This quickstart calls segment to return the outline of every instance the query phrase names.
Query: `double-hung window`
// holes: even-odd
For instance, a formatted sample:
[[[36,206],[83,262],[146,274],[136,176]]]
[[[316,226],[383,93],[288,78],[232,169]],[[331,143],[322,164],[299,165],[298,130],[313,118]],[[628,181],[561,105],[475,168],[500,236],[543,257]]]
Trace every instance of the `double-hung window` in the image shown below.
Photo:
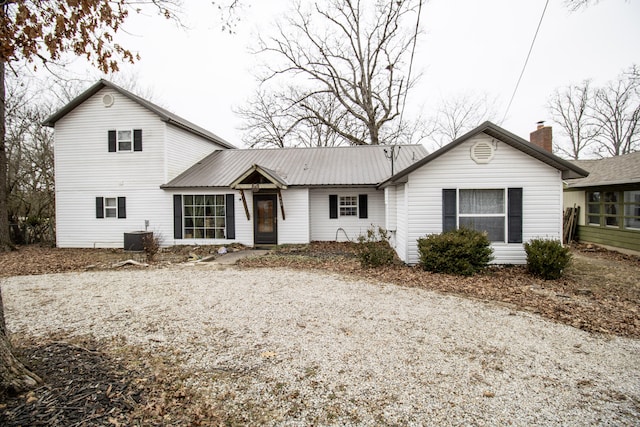
[[[489,241],[500,242],[505,242],[505,226],[506,222],[505,193],[504,189],[459,189],[459,226],[488,232]]]
[[[122,129],[118,130],[108,130],[108,152],[128,152],[135,151],[137,152],[142,151],[142,129]]]
[[[368,194],[350,195],[329,195],[329,219],[337,219],[341,217],[352,217],[360,219],[364,219],[368,218]]]
[[[132,130],[117,130],[117,151],[132,151]]]
[[[126,197],[96,197],[96,218],[102,219],[105,218],[115,218],[122,219],[126,218]]]
[[[340,208],[339,210],[340,216],[357,216],[358,208],[358,196],[340,196]]]
[[[507,189],[443,189],[442,194],[443,212],[442,221],[443,231],[450,231],[462,226],[487,233],[489,240],[493,242],[522,243],[522,210],[523,188],[509,188]]]

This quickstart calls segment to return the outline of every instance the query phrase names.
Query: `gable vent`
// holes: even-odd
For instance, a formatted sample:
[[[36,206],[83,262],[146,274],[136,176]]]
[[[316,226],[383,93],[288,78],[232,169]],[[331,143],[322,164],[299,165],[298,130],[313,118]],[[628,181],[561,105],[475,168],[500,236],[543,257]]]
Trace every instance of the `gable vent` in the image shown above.
[[[492,144],[488,142],[484,141],[480,141],[475,144],[471,147],[471,157],[476,163],[480,164],[484,164],[489,163],[492,159],[494,155],[494,148]]]
[[[105,94],[102,98],[103,105],[108,108],[112,106],[114,102],[114,96],[110,94]]]

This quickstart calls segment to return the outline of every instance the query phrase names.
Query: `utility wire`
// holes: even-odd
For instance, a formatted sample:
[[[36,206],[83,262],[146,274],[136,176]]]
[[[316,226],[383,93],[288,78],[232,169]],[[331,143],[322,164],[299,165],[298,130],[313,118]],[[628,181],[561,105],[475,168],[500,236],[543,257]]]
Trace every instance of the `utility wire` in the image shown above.
[[[523,76],[529,60],[531,54],[544,17],[550,0],[546,0],[546,2],[543,10],[536,30],[532,41],[525,61],[521,72],[507,107],[504,115],[501,122],[504,122],[514,99],[520,83]]]
[[[412,49],[410,59],[409,67],[407,77],[407,87],[405,90],[400,117],[398,125],[398,132],[401,129],[404,112],[406,105],[406,101],[409,87],[410,83],[410,79],[414,58],[416,47],[420,21],[423,0],[419,0],[418,13],[417,18]]]

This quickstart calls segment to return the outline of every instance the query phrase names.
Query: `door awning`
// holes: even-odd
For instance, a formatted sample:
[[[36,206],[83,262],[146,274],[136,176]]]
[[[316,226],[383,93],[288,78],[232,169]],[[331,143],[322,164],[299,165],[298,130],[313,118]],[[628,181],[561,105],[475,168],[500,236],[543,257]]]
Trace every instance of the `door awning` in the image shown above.
[[[240,190],[249,190],[256,191],[269,189],[270,190],[276,190],[287,189],[287,184],[284,178],[274,171],[255,164],[254,164],[235,180],[230,184],[230,188]]]

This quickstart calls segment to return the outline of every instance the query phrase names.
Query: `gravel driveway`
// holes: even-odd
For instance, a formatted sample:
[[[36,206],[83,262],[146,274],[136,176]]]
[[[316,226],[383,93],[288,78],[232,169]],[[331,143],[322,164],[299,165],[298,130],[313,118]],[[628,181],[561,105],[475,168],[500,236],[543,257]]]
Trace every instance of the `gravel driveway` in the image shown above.
[[[437,294],[425,290],[352,280],[333,275],[277,269],[214,269],[204,266],[178,266],[167,269],[77,273],[7,278],[1,282],[8,329],[42,337],[57,331],[100,338],[117,336],[176,360],[190,377],[190,384],[205,392],[234,422],[261,425],[640,425],[640,341],[594,335],[498,305]]]

